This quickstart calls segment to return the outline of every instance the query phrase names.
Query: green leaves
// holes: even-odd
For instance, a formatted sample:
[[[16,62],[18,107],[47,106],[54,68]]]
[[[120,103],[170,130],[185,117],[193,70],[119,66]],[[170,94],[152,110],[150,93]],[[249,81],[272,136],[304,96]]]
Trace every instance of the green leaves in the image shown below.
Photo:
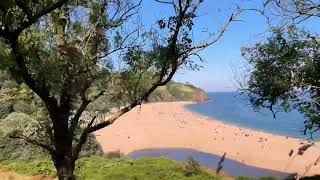
[[[268,38],[266,42],[257,45],[251,48],[243,48],[242,51],[244,57],[248,60],[251,70],[249,71],[250,75],[247,83],[247,87],[244,88],[243,92],[249,93],[251,103],[256,108],[266,107],[273,111],[277,107],[287,112],[296,109],[303,113],[308,119],[305,124],[307,129],[311,131],[315,128],[320,127],[320,103],[319,99],[320,93],[320,47],[317,41],[314,40],[313,35],[304,31],[300,31],[293,27],[289,27],[287,31],[276,31]]]

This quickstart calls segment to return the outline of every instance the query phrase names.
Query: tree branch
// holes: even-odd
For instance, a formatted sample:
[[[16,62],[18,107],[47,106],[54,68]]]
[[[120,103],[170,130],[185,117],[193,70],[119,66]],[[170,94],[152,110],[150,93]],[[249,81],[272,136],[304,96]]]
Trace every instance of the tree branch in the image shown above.
[[[30,13],[26,7],[22,5],[22,1],[20,4],[19,0],[17,3],[18,7],[19,7],[26,13],[28,21],[23,21],[15,30],[11,31],[10,30],[5,24],[4,26],[5,28],[4,29],[0,29],[0,37],[2,37],[12,42],[13,41],[17,40],[21,32],[29,27],[39,20],[42,16],[47,14],[58,8],[59,8],[63,5],[69,1],[67,0],[59,0],[59,1],[46,8],[43,9],[36,14],[32,15]]]
[[[15,34],[19,34],[25,29],[29,27],[41,18],[42,16],[47,14],[58,8],[59,8],[63,5],[69,1],[67,0],[59,0],[59,1],[46,8],[43,9],[39,12],[31,17],[28,18],[28,21],[22,23],[20,27],[19,27],[15,30]]]
[[[55,151],[54,147],[53,147],[49,145],[38,141],[34,139],[30,139],[29,137],[22,135],[9,135],[10,138],[17,139],[22,139],[29,143],[34,144],[32,145],[36,145],[45,149],[50,152],[50,154],[56,153],[55,152]]]
[[[128,112],[132,109],[138,105],[143,101],[147,99],[150,94],[158,87],[164,85],[170,81],[179,67],[179,60],[183,61],[189,56],[181,56],[178,51],[177,49],[178,37],[180,32],[183,25],[183,21],[186,17],[186,13],[191,4],[189,0],[185,3],[185,6],[183,6],[183,2],[179,0],[179,5],[180,9],[178,14],[176,16],[178,17],[177,20],[175,28],[172,35],[169,39],[170,39],[168,46],[168,47],[169,52],[167,53],[171,55],[166,60],[171,66],[171,70],[167,77],[163,79],[166,75],[166,73],[168,70],[167,64],[162,65],[161,72],[160,70],[159,78],[145,93],[135,100],[129,105],[123,108],[117,113],[109,119],[108,120],[95,125],[87,129],[88,133],[91,133],[98,130],[108,126],[115,122],[116,120],[124,114]]]
[[[92,125],[96,118],[96,116],[94,116],[88,124],[86,128],[84,130],[80,138],[78,143],[74,149],[72,157],[75,161],[78,157],[82,147],[85,143],[87,139],[88,134],[89,134],[88,130]]]
[[[105,58],[105,57],[109,56],[109,55],[121,50],[131,47],[135,42],[138,38],[137,36],[131,43],[130,43],[126,45],[124,45],[125,43],[128,39],[129,38],[135,33],[139,31],[137,29],[133,31],[126,35],[120,43],[118,48],[116,48],[108,52],[102,56],[99,56],[99,59]]]
[[[298,24],[312,17],[320,17],[319,10],[320,12],[320,6],[319,2],[315,2],[312,0],[303,1],[297,0],[290,0],[292,1],[285,0],[281,1],[277,0],[267,0],[264,4],[263,11],[265,16],[268,18],[266,13],[269,12],[269,15],[276,18],[278,17],[282,17],[282,21],[281,22],[287,23],[286,21],[291,19],[294,24],[296,23]],[[269,11],[265,11],[268,10],[269,8]]]
[[[23,54],[20,49],[19,44],[17,41],[18,40],[14,40],[11,44],[12,51],[15,58],[16,63],[19,68],[19,72],[21,75],[26,84],[45,102],[50,113],[51,109],[56,109],[57,107],[57,102],[55,98],[51,96],[48,89],[45,85],[45,84],[40,85],[36,83],[36,81],[31,75],[26,65],[25,60]]]
[[[236,19],[244,10],[240,9],[236,12],[236,13],[231,15],[229,19],[221,29],[218,35],[209,42],[204,43],[193,47],[182,53],[182,54],[189,53],[195,50],[201,50],[216,43],[222,38],[224,34],[227,30],[231,23],[235,21],[240,21]]]
[[[87,132],[90,133],[91,133],[98,130],[108,126],[115,122],[117,119],[138,105],[142,104],[141,103],[141,101],[146,100],[151,93],[158,87],[164,85],[170,81],[177,70],[178,69],[178,65],[176,64],[177,65],[173,67],[172,70],[166,79],[164,81],[163,78],[164,74],[162,74],[157,82],[147,91],[139,98],[134,101],[129,105],[123,108],[117,113],[112,117],[107,120],[107,121],[97,124],[94,126],[87,128]]]

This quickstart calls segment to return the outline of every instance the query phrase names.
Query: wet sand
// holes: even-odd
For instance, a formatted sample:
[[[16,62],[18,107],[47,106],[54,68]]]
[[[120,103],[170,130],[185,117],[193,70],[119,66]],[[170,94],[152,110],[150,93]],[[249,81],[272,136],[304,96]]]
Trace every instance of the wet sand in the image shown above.
[[[320,154],[320,144],[318,143],[307,150],[303,156],[297,155],[299,148],[308,142],[298,139],[285,137],[247,129],[227,124],[189,111],[184,106],[190,104],[189,102],[162,102],[160,103],[152,103],[143,105],[134,109],[117,120],[114,124],[95,133],[98,141],[100,142],[105,153],[113,151],[118,151],[127,154],[137,150],[155,148],[189,148],[208,153],[216,154],[222,156],[225,152],[227,157],[245,164],[273,170],[281,171],[289,173],[298,173],[301,175],[312,175],[320,173],[320,165],[314,166],[314,162]],[[306,174],[306,169],[310,169]]]

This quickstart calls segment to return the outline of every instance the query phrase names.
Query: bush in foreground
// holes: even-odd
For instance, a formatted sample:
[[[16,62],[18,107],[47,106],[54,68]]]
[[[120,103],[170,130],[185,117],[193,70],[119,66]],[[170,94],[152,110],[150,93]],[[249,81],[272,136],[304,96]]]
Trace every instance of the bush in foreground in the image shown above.
[[[195,175],[201,172],[201,167],[199,163],[200,162],[198,162],[191,156],[189,157],[188,157],[186,162],[185,165],[186,172],[185,174],[186,176],[190,176]]]
[[[29,162],[35,160],[51,159],[47,151],[35,145],[29,143],[22,139],[10,138],[9,135],[16,131],[20,130],[23,135],[36,139],[40,139],[44,136],[41,132],[37,131],[37,127],[40,125],[38,121],[32,117],[26,114],[13,112],[4,119],[0,119],[0,161],[22,161]],[[90,156],[95,155],[97,156],[102,155],[102,149],[99,144],[96,140],[94,135],[90,134],[85,145],[84,145],[80,154],[80,157]],[[80,136],[79,132],[76,137]]]

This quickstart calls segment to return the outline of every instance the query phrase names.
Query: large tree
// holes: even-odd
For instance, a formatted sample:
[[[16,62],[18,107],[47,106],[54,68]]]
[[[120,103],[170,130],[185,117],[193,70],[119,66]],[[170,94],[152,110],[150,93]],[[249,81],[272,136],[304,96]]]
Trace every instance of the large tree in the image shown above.
[[[277,111],[290,111],[295,109],[304,114],[307,119],[305,122],[305,133],[310,132],[314,132],[320,129],[320,45],[319,41],[314,39],[309,33],[291,27],[286,30],[276,30],[264,43],[259,43],[252,47],[242,49],[243,55],[248,60],[248,78],[241,90],[249,95],[250,101],[255,108],[269,108],[275,115]]]
[[[310,32],[306,29],[301,29],[301,24],[311,20],[311,22],[318,22],[320,15],[320,2],[312,0],[265,0],[261,9],[250,9],[260,12],[267,20],[269,27],[270,36],[267,40],[252,47],[243,48],[242,53],[248,64],[248,70],[245,76],[245,80],[240,83],[241,91],[248,93],[252,104],[255,108],[259,108],[263,107],[268,108],[274,113],[279,110],[286,111],[290,111],[295,108],[305,115],[307,119],[305,122],[305,133],[320,130],[320,78],[319,74],[320,70],[319,61],[320,46],[319,35],[315,32]]]
[[[48,132],[49,142],[39,139],[35,139],[16,133],[11,137],[22,138],[47,150],[50,154],[56,168],[59,179],[74,179],[73,171],[80,152],[89,134],[111,124],[124,114],[147,99],[150,94],[159,86],[164,85],[170,81],[178,69],[186,66],[196,68],[193,57],[199,57],[198,52],[217,42],[222,36],[230,24],[241,11],[232,14],[226,23],[219,32],[203,41],[194,42],[190,34],[193,29],[196,13],[203,0],[189,0],[155,1],[171,7],[172,11],[171,15],[158,20],[156,27],[146,33],[141,33],[141,29],[134,27],[133,19],[142,1],[120,0],[36,0],[30,1],[10,0],[0,2],[0,16],[1,26],[0,30],[1,44],[1,67],[11,72],[12,76],[19,82],[25,83],[31,89],[41,98],[49,115],[52,131]],[[83,117],[82,115],[89,105],[102,96],[107,96],[110,101],[123,102],[121,109],[106,119],[93,117],[86,121],[80,137],[75,137],[75,132]],[[121,65],[122,68],[115,68]]]
[[[265,0],[260,9],[255,8],[249,9],[258,12],[265,17],[269,26],[268,38],[264,41],[258,43],[251,47],[242,48],[242,53],[248,64],[246,65],[247,69],[239,80],[241,92],[247,94],[253,107],[259,110],[259,108],[269,108],[273,113],[275,118],[277,112],[282,111],[289,112],[287,111],[297,110],[305,116],[305,127],[304,134],[308,134],[312,138],[313,133],[318,133],[320,129],[320,43],[318,32],[312,32],[312,25],[319,22],[320,12],[320,2],[317,0]],[[310,143],[299,148],[299,155],[301,155],[314,144]],[[305,174],[315,165],[319,164],[320,156],[306,168]]]

